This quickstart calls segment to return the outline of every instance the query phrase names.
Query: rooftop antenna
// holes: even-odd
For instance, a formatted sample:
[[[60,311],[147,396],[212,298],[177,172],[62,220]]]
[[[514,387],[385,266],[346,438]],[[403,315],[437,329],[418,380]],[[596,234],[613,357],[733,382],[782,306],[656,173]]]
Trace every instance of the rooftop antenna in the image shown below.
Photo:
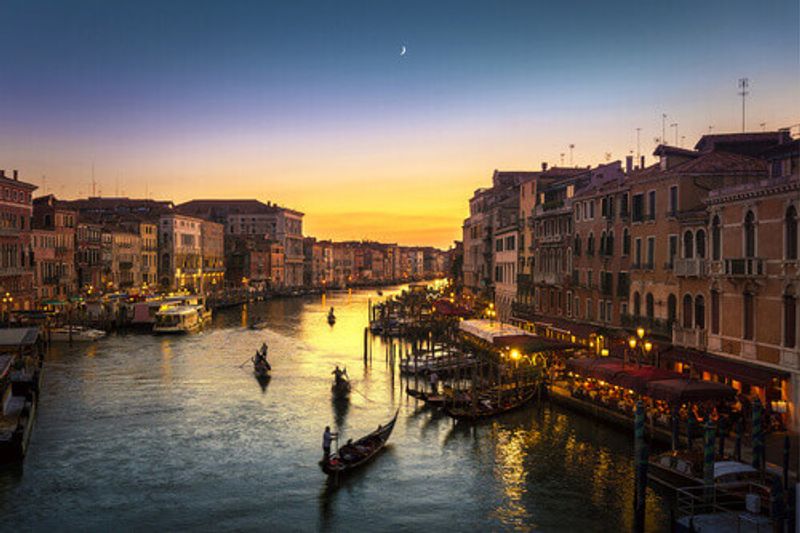
[[[740,90],[738,94],[742,97],[742,132],[746,131],[745,111],[745,107],[746,97],[749,93],[748,89],[749,87],[749,78],[740,78],[738,81],[738,86]]]
[[[709,125],[708,128],[708,133],[711,134],[712,130],[713,132],[714,127],[713,125]]]
[[[671,124],[670,123],[670,127],[675,129],[675,145],[678,146],[678,123],[676,122]]]
[[[663,113],[662,114],[662,132],[661,141],[662,143],[666,143],[666,132],[665,134],[666,128],[666,122],[667,114]]]
[[[637,127],[636,130],[637,147],[636,154],[636,161],[640,161],[640,139],[641,127]]]
[[[571,144],[573,143],[569,144],[570,156],[570,166],[573,166],[573,150],[575,146],[575,144]]]
[[[762,129],[762,131],[766,131],[766,122],[761,122],[760,125]]]
[[[686,136],[682,135],[680,137],[680,147],[682,147],[684,143],[685,139],[685,137]]]
[[[92,162],[91,169],[91,174],[92,182],[91,180],[92,188],[92,197],[96,196],[96,189],[95,170],[95,166],[94,162]]]
[[[612,154],[611,152],[605,152],[605,161],[607,162],[611,160]]]
[[[564,167],[564,159],[565,153],[560,153],[560,166]]]

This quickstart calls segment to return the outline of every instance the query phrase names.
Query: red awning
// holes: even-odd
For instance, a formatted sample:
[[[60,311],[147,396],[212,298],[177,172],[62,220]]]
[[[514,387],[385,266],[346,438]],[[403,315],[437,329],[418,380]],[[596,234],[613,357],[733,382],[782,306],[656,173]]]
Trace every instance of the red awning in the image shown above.
[[[436,313],[446,316],[457,316],[466,317],[470,315],[471,311],[465,307],[449,301],[448,299],[439,299],[434,302],[433,307]]]
[[[623,362],[619,360],[586,358],[573,358],[566,361],[567,366],[577,373],[585,376],[607,381],[612,380],[618,374],[625,371],[625,367]]]
[[[653,381],[646,386],[646,395],[658,400],[662,400],[673,403],[695,402],[709,400],[721,400],[732,399],[736,392],[733,388],[721,383],[699,380],[691,380],[683,378]]]
[[[651,366],[644,366],[640,367],[627,367],[624,372],[615,376],[611,382],[615,385],[632,390],[640,394],[645,394],[648,383],[656,381],[681,378],[681,374]]]
[[[718,356],[705,352],[673,346],[659,354],[661,359],[688,363],[694,370],[705,371],[733,379],[749,385],[762,386],[769,385],[773,379],[783,380],[789,377],[788,373],[766,367],[733,360],[729,358]]]
[[[526,353],[533,353],[554,350],[562,350],[572,348],[578,348],[582,346],[566,341],[539,336],[527,335],[507,335],[493,338],[493,342],[495,346],[502,347],[514,348]]]

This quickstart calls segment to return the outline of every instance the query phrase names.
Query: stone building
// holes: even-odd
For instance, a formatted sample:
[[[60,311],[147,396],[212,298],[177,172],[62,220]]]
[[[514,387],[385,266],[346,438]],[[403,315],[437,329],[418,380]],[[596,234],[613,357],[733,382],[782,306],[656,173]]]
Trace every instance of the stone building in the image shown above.
[[[34,288],[34,259],[31,246],[32,195],[37,186],[19,180],[19,174],[15,169],[9,177],[4,170],[0,169],[0,243],[0,295],[7,299],[2,308],[4,313],[17,309],[33,309],[36,296]]]
[[[64,300],[77,293],[77,279],[75,273],[75,234],[77,223],[78,213],[68,207],[66,203],[58,201],[53,195],[47,195],[33,200],[33,216],[32,227],[37,230],[51,232],[55,239],[55,253],[53,259],[58,266],[53,298]]]

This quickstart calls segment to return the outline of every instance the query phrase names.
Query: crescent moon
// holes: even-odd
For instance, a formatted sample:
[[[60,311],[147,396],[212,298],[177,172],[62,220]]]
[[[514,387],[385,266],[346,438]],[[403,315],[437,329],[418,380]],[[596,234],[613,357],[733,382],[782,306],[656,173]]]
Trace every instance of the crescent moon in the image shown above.
[[[401,48],[400,56],[402,57],[403,56],[406,54],[407,49],[405,45],[402,45]]]

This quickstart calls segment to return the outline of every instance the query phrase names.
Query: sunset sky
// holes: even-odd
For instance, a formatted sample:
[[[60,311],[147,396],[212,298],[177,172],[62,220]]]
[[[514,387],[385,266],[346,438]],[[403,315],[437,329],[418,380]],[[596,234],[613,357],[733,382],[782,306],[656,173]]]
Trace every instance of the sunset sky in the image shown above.
[[[0,14],[0,168],[20,170],[22,178],[65,199],[90,194],[92,167],[101,195],[149,196],[179,202],[194,198],[256,198],[273,201],[306,212],[305,233],[324,238],[363,238],[447,247],[457,237],[473,190],[489,183],[493,169],[536,170],[544,160],[554,165],[574,142],[574,164],[585,165],[623,157],[636,147],[636,127],[642,127],[641,151],[649,156],[661,131],[661,113],[668,113],[667,140],[674,144],[674,122],[689,147],[712,125],[715,132],[741,130],[741,100],[737,95],[737,78],[749,77],[748,129],[777,128],[800,123],[800,67],[797,1],[553,1],[466,2],[462,1],[213,2],[189,1],[145,2],[2,0]]]

